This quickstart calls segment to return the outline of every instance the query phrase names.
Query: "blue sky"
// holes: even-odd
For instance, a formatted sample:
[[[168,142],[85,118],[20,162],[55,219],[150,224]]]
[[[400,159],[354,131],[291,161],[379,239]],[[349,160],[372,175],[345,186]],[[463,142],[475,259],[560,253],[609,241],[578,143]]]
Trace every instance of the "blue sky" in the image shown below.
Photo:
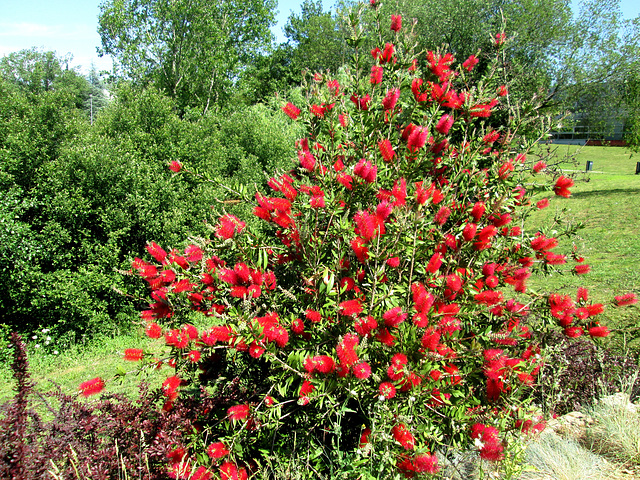
[[[0,56],[23,49],[34,47],[55,51],[61,56],[71,53],[74,58],[70,65],[87,72],[93,62],[99,70],[112,68],[110,59],[97,57],[96,47],[100,45],[100,39],[97,33],[97,22],[100,0],[0,0]],[[279,41],[284,40],[282,29],[291,11],[299,13],[301,0],[279,0],[277,20],[277,25],[272,30]],[[636,0],[621,0],[623,15],[627,18],[637,17],[640,13],[640,3]],[[334,5],[334,0],[323,0],[325,11]]]

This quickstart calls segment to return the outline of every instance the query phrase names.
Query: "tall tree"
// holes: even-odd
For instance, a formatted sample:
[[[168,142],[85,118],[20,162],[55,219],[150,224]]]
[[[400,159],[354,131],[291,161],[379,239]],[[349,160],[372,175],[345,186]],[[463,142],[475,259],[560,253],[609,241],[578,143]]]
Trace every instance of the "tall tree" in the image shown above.
[[[139,84],[154,83],[176,101],[181,113],[193,107],[204,113],[213,105],[220,106],[227,100],[230,90],[241,72],[271,40],[270,26],[274,23],[275,0],[228,0],[217,2],[205,0],[105,0],[100,7],[99,28],[102,44],[99,54],[112,54],[121,74]]]

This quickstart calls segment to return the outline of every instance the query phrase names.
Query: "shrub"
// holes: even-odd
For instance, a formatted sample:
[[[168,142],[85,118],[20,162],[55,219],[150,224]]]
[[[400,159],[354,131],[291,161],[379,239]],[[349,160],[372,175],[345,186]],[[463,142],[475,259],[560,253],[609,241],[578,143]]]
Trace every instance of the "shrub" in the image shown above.
[[[354,68],[346,70],[339,83],[332,75],[317,73],[307,81],[305,105],[283,104],[283,113],[305,126],[306,136],[296,143],[298,162],[290,171],[276,173],[268,182],[271,194],[231,188],[237,201],[254,202],[253,214],[267,225],[263,236],[252,231],[242,219],[223,211],[209,239],[195,240],[183,250],[167,250],[153,241],[146,247],[153,260],[136,259],[132,267],[151,287],[150,308],[142,312],[148,336],[164,339],[169,351],[163,362],[176,371],[163,384],[166,411],[176,407],[183,397],[198,400],[202,386],[217,401],[199,409],[194,434],[184,431],[184,455],[168,463],[174,477],[211,478],[216,468],[222,478],[246,478],[269,455],[297,457],[303,448],[315,473],[332,475],[411,476],[438,472],[438,458],[449,446],[475,449],[482,460],[493,462],[514,457],[518,435],[544,427],[526,396],[542,365],[540,335],[558,326],[568,336],[604,336],[609,332],[597,323],[604,306],[590,303],[584,290],[576,300],[561,294],[542,295],[527,289],[527,279],[535,272],[583,262],[576,254],[556,253],[557,239],[545,232],[527,233],[521,228],[523,216],[536,207],[529,199],[543,184],[526,155],[529,144],[517,134],[536,125],[537,118],[521,117],[501,84],[501,53],[506,37],[497,31],[494,50],[479,58],[487,74],[476,84],[466,75],[475,62],[438,51],[426,53],[427,67],[420,70],[406,30],[395,31],[370,54],[359,49],[363,38],[355,11],[351,16]],[[548,188],[567,198],[573,181],[561,175]],[[389,20],[377,16],[378,40],[387,37]],[[176,163],[171,168],[182,176],[197,172]],[[143,352],[143,361],[154,363],[152,352]]]

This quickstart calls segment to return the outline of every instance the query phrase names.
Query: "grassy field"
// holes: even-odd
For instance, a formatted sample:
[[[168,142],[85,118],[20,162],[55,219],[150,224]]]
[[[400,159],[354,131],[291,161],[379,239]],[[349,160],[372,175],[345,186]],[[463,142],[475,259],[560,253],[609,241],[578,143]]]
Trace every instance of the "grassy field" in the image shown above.
[[[570,224],[581,223],[583,227],[574,238],[562,237],[558,251],[562,253],[570,252],[574,244],[591,268],[591,273],[582,276],[558,275],[541,278],[532,278],[530,285],[548,291],[558,291],[575,296],[578,287],[587,287],[594,302],[610,303],[614,296],[629,292],[640,293],[640,175],[635,175],[636,157],[631,158],[627,149],[616,147],[584,147],[579,149],[576,163],[563,162],[559,166],[567,174],[575,175],[575,185],[570,198],[557,197],[550,193],[538,196],[535,200],[550,197],[550,207],[537,212],[529,218],[528,227],[532,229],[540,226],[553,224],[555,220],[559,220],[551,230],[562,231],[564,221]],[[616,329],[615,341],[637,351],[640,347],[640,321],[637,307],[622,309],[608,308],[604,315],[607,324]],[[557,151],[559,155],[576,153],[577,146],[560,146]],[[587,161],[593,161],[593,171],[585,176],[584,168]],[[583,169],[576,172],[576,164]]]

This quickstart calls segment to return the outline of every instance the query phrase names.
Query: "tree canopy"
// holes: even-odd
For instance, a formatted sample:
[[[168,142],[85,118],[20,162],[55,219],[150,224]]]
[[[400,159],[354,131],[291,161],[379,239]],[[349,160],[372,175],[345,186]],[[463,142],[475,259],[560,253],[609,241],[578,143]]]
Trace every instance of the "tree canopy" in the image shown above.
[[[213,105],[223,105],[239,74],[271,40],[270,26],[274,23],[275,0],[231,0],[220,2],[201,0],[106,0],[100,5],[99,30],[102,46],[98,53],[113,55],[122,76],[142,85],[153,83],[176,101],[181,112],[194,107],[204,113]]]

